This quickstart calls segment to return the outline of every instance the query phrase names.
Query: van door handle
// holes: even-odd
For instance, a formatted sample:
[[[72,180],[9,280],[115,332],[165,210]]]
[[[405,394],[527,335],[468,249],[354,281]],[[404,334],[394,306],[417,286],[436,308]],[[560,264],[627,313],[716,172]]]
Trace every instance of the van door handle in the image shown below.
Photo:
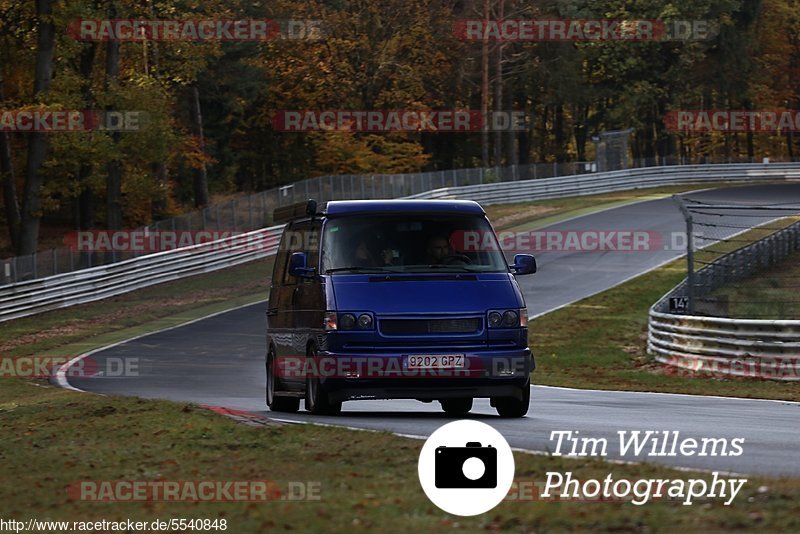
[[[296,286],[292,293],[292,305],[294,306],[296,303],[297,298],[300,288]]]

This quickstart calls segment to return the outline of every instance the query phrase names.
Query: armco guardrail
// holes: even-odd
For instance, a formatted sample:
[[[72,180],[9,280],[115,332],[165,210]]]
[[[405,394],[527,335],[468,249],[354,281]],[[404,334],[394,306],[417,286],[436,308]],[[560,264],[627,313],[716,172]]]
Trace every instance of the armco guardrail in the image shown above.
[[[649,321],[648,350],[658,362],[674,367],[697,372],[755,378],[767,378],[785,380],[800,380],[800,320],[773,320],[735,319],[695,316],[681,316],[651,311]]]
[[[566,178],[550,178],[513,182],[504,182],[474,186],[443,188],[407,197],[425,199],[471,199],[484,204],[507,203],[572,196],[582,196],[627,190],[679,184],[725,181],[740,182],[768,180],[783,180],[800,179],[800,163],[773,163],[766,164],[694,165],[630,169],[605,173],[579,175]]]
[[[220,240],[153,254],[116,263],[12,285],[0,288],[0,322],[31,315],[42,312],[90,302],[122,294],[149,286],[237,265],[266,257],[276,253],[283,225],[245,233]]]
[[[686,295],[686,280],[669,292],[651,307],[649,312],[648,351],[659,363],[696,372],[701,371],[713,374],[786,380],[800,380],[800,320],[737,319],[668,313],[669,298]],[[724,255],[694,274],[696,279],[702,281],[693,291],[696,298],[700,287],[706,294],[733,281],[747,277],[782,261],[792,253],[800,250],[800,223],[795,223],[751,244]]]
[[[251,239],[256,242],[268,236],[276,247],[280,226],[243,234],[211,243],[148,255],[107,265],[0,287],[0,322],[45,311],[93,301],[163,282],[227,267],[262,258],[274,253],[276,249],[263,246],[249,251],[246,240]],[[800,179],[800,164],[767,164],[693,165],[631,169],[623,171],[470,186],[442,188],[409,197],[414,198],[446,199],[451,198],[472,199],[486,204],[518,202],[540,199],[593,194],[658,186],[717,181],[744,181]]]

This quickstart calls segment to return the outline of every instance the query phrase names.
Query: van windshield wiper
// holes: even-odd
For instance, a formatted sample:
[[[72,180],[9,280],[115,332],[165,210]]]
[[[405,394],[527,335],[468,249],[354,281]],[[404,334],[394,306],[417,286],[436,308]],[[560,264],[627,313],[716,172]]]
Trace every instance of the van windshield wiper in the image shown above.
[[[407,270],[412,269],[430,269],[434,270],[443,269],[459,269],[464,272],[477,272],[466,265],[456,265],[434,264],[428,265],[415,265],[406,267]]]
[[[349,266],[345,267],[340,267],[332,268],[325,270],[326,274],[349,271],[360,272],[397,272],[396,270],[390,269],[386,267],[378,266],[371,267],[359,266]]]

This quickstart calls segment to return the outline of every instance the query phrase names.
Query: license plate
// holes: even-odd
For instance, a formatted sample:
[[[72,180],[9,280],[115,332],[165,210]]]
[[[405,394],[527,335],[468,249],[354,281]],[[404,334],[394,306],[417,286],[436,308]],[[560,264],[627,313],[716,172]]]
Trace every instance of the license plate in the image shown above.
[[[409,355],[407,358],[407,365],[408,369],[459,369],[464,368],[464,363],[465,359],[463,354],[441,354],[437,355]]]

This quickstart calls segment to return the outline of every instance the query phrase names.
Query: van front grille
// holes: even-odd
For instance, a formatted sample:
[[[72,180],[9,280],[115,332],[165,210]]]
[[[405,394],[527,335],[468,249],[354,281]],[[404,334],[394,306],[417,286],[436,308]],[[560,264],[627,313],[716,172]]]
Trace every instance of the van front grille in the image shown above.
[[[450,318],[446,319],[383,319],[379,321],[379,326],[382,333],[389,335],[443,334],[444,333],[456,333],[465,334],[476,333],[480,331],[482,326],[480,318]]]

